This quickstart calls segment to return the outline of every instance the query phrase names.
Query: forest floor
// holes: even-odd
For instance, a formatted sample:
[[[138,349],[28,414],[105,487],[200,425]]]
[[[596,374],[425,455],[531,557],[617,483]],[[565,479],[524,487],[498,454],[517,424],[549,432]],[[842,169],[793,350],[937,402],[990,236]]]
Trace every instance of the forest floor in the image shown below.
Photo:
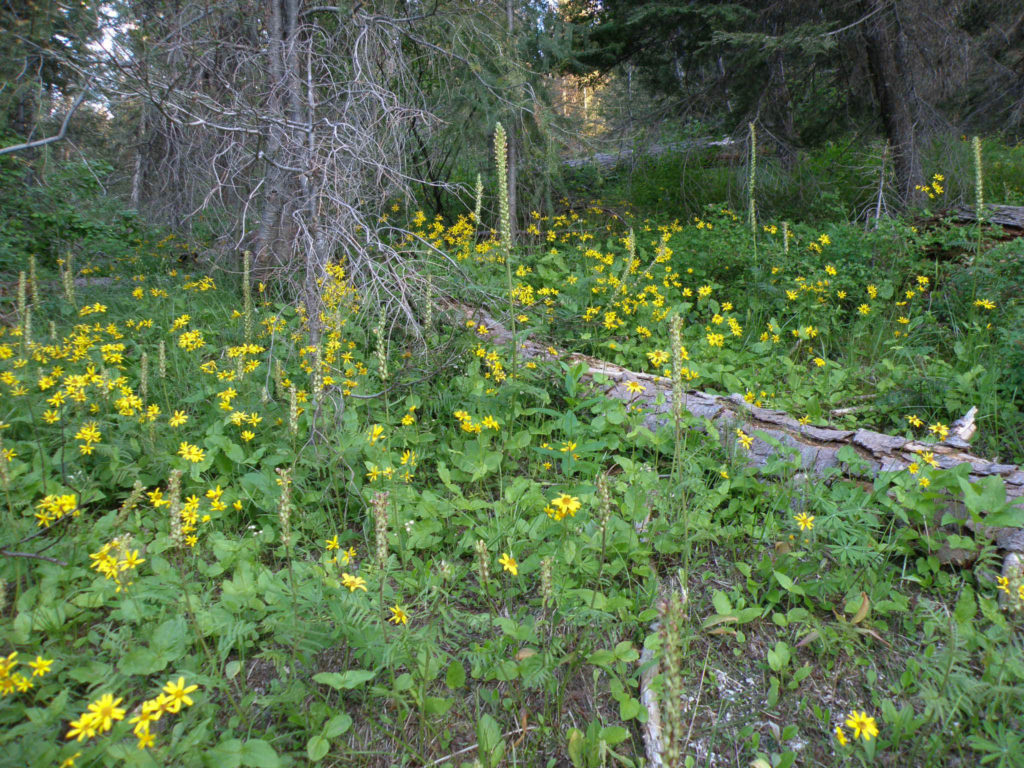
[[[407,766],[650,766],[648,719],[657,700],[663,757],[669,765],[1024,765],[1024,575],[1004,568],[1004,551],[943,515],[951,496],[1007,525],[1024,525],[1001,480],[977,482],[938,460],[955,419],[978,407],[971,453],[1010,465],[1024,461],[1024,242],[988,225],[888,221],[884,226],[756,224],[718,205],[687,221],[649,220],[597,204],[557,216],[536,215],[509,256],[467,217],[446,222],[409,211],[408,271],[426,289],[413,310],[420,327],[380,318],[370,296],[339,263],[324,281],[320,335],[312,334],[308,313],[231,269],[178,261],[189,250],[171,238],[138,242],[130,258],[41,266],[39,279],[12,285],[0,343],[0,476],[4,491],[0,765]],[[572,353],[584,354],[692,390],[742,397],[751,406],[781,410],[804,426],[875,430],[914,441],[918,460],[865,481],[853,451],[818,480],[809,480],[798,456],[781,448],[753,463],[751,451],[772,438],[648,402],[640,379],[624,385],[635,398],[607,396]],[[454,310],[449,299],[484,309],[515,336],[503,344],[498,328]],[[944,546],[970,553],[956,568],[938,557]],[[525,339],[553,348],[546,359],[521,353]],[[658,408],[669,415],[659,427],[647,418]]]

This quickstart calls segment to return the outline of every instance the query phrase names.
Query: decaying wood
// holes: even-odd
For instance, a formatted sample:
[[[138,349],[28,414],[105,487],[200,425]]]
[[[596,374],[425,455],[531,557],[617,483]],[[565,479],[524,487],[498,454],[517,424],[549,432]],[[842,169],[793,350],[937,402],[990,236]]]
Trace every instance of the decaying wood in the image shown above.
[[[712,147],[731,148],[736,142],[729,138],[715,140],[708,138],[686,141],[674,142],[663,144],[657,144],[638,151],[630,147],[622,148],[616,153],[597,153],[586,157],[565,160],[565,166],[572,168],[580,168],[590,166],[595,166],[604,171],[610,170],[618,166],[633,162],[636,157],[656,158],[672,152],[679,152],[703,149]]]
[[[991,205],[985,204],[985,223],[1024,229],[1024,207],[1020,206],[998,205]],[[977,210],[972,207],[961,207],[954,212],[957,219],[969,221],[977,221]]]
[[[764,466],[777,450],[766,438],[797,452],[803,473],[819,476],[834,468],[861,479],[872,480],[880,473],[902,471],[920,460],[920,453],[931,452],[939,469],[949,469],[965,463],[970,465],[970,479],[975,482],[996,475],[1004,480],[1008,501],[1024,499],[1024,470],[1016,465],[993,462],[969,453],[967,441],[974,432],[975,407],[954,424],[946,440],[939,443],[927,443],[865,429],[844,429],[801,423],[784,412],[755,406],[746,402],[742,395],[721,396],[698,391],[684,392],[684,407],[691,414],[716,426],[724,441],[732,441],[735,429],[740,428],[755,438],[748,455],[751,465]],[[571,364],[581,363],[587,366],[581,380],[592,383],[608,396],[641,407],[645,412],[645,426],[654,431],[669,420],[672,407],[672,383],[664,377],[630,370],[597,358],[575,353],[564,353],[531,340],[518,342],[517,352],[519,359],[556,360]],[[1011,552],[1024,552],[1024,528],[986,526],[971,519],[961,504],[954,503],[949,510],[976,534],[991,541],[1000,549]],[[461,306],[460,310],[469,318],[487,326],[489,338],[500,344],[511,343],[512,335],[504,326],[482,310]],[[839,459],[839,452],[846,447],[852,448],[863,460],[862,467],[853,467]],[[644,388],[642,393],[630,392],[629,383],[639,384]]]

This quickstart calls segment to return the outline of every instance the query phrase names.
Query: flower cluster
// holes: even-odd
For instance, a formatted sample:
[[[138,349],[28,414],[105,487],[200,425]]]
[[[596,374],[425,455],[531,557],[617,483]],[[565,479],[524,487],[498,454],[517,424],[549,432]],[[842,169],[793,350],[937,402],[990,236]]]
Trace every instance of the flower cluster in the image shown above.
[[[184,676],[166,683],[157,697],[142,702],[128,723],[134,724],[133,732],[138,740],[139,750],[154,746],[155,738],[151,730],[152,724],[160,720],[164,714],[178,714],[183,707],[190,707],[195,703],[190,695],[199,685],[186,685]],[[88,705],[87,710],[79,719],[70,722],[70,728],[65,738],[69,740],[74,739],[80,742],[108,732],[115,722],[123,720],[127,714],[126,709],[120,706],[124,697],[114,698],[113,694],[107,693]]]
[[[32,670],[28,677],[17,670],[19,653],[15,651],[4,657],[0,657],[0,697],[5,697],[16,692],[25,692],[35,687],[32,678],[37,677],[43,677],[49,672],[53,663],[53,659],[45,659],[38,654],[35,660],[25,664]]]
[[[80,515],[76,494],[49,494],[37,503],[37,511],[34,515],[37,519],[37,525],[48,528],[55,522],[69,515],[75,517]]]
[[[139,550],[130,548],[130,538],[127,534],[112,540],[101,547],[99,551],[89,555],[93,562],[90,567],[117,585],[116,592],[121,592],[133,583],[131,579],[135,571],[145,560],[139,556]]]
[[[551,518],[557,521],[562,521],[566,516],[574,517],[576,513],[581,507],[581,503],[578,497],[563,493],[552,500],[545,509],[546,514]]]

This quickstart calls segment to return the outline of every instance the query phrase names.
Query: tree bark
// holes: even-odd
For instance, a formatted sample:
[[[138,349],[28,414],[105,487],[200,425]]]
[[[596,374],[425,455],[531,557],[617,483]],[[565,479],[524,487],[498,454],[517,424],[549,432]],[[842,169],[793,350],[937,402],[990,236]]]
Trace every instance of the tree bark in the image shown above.
[[[921,183],[922,169],[916,129],[914,107],[914,89],[902,42],[898,21],[890,18],[894,14],[881,8],[886,0],[875,0],[860,5],[864,14],[875,12],[865,25],[863,34],[869,69],[878,103],[880,117],[891,148],[897,195],[905,206],[918,199],[922,193],[914,188]]]

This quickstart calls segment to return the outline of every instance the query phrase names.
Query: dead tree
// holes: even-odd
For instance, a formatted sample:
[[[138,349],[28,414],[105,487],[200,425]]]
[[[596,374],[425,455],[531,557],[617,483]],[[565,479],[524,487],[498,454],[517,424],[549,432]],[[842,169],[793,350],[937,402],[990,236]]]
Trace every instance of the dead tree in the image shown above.
[[[348,272],[382,295],[376,298],[414,321],[408,285],[398,278],[399,255],[381,215],[387,204],[406,195],[412,181],[405,169],[406,143],[414,122],[421,133],[437,121],[419,102],[406,57],[413,20],[376,12],[361,5],[314,5],[303,0],[240,0],[222,5],[188,4],[147,9],[143,35],[129,39],[109,57],[117,76],[106,83],[108,91],[135,102],[143,99],[145,120],[157,136],[152,143],[157,155],[147,166],[148,190],[136,189],[133,194],[162,203],[176,225],[202,211],[216,224],[227,251],[253,250],[258,275],[289,285],[306,307],[314,337],[319,327],[320,289],[329,260],[344,256]]]

